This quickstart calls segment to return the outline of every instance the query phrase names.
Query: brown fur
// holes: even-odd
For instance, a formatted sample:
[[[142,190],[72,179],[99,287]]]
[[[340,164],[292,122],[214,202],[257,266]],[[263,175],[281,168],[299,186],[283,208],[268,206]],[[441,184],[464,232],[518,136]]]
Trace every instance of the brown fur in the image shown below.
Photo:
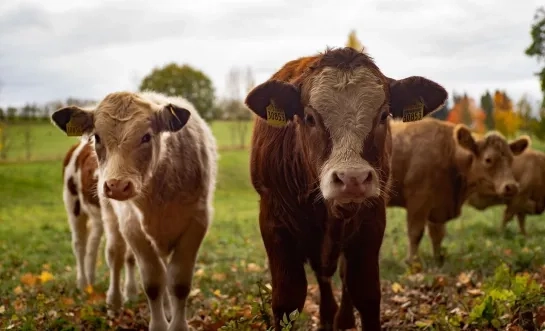
[[[392,145],[388,113],[400,117],[401,111],[388,107],[394,98],[403,107],[420,97],[412,94],[404,101],[390,82],[367,55],[345,48],[328,50],[324,53],[288,62],[266,82],[256,87],[246,98],[246,104],[257,116],[252,137],[250,170],[253,186],[260,196],[260,209],[259,220],[262,237],[269,260],[273,289],[272,304],[276,330],[280,330],[282,316],[296,310],[302,310],[306,295],[307,282],[303,264],[308,261],[316,275],[321,292],[320,314],[322,330],[340,329],[355,327],[352,303],[359,311],[366,331],[380,330],[380,286],[378,256],[384,233],[386,218],[385,207],[389,183],[390,159]],[[328,185],[328,167],[334,170],[346,165],[368,169],[376,176],[376,195],[368,195],[366,199],[338,200],[336,194],[324,195],[324,189]],[[281,128],[272,127],[263,121],[270,98],[285,112],[288,124]],[[332,293],[331,279],[343,254],[343,300],[339,310]],[[423,97],[431,107],[427,114],[444,102],[436,103],[433,98],[447,95],[441,87]],[[338,78],[338,85],[332,88],[333,78]],[[327,79],[330,85],[323,85]]]
[[[418,246],[427,224],[432,243],[434,255],[440,265],[443,261],[443,256],[440,251],[442,240],[446,234],[445,223],[459,216],[461,212],[461,208],[467,197],[473,192],[503,193],[508,185],[512,191],[517,187],[511,169],[513,153],[505,139],[497,133],[490,134],[479,140],[475,141],[468,129],[464,126],[429,118],[415,123],[392,123],[393,141],[392,172],[392,195],[388,205],[407,208],[407,222],[409,241],[409,260],[417,257]]]
[[[506,226],[513,218],[516,214],[520,232],[526,236],[525,220],[527,215],[539,215],[543,213],[545,209],[545,153],[533,149],[527,148],[523,153],[514,157],[512,168],[515,178],[519,184],[519,191],[517,195],[512,198],[507,199],[494,195],[490,195],[475,193],[470,196],[467,203],[479,210],[483,210],[491,206],[505,204],[506,206],[504,213],[501,229],[504,230]],[[523,135],[522,139],[530,139]]]

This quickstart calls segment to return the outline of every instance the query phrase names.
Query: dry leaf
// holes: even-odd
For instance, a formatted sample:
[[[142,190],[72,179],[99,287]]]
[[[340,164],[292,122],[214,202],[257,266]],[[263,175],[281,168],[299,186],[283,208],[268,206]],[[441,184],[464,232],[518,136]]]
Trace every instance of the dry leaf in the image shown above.
[[[18,286],[14,289],[14,293],[17,295],[21,294],[23,291],[21,287],[22,286]]]
[[[63,297],[62,296],[61,301],[64,305],[70,306],[74,304],[74,300],[72,298],[68,297]]]
[[[0,308],[0,314],[3,314],[5,311],[6,310],[4,305],[1,305]]]
[[[426,319],[424,320],[420,320],[415,322],[415,325],[419,327],[427,327],[432,325],[433,324],[433,320],[430,320]]]
[[[467,292],[471,295],[475,296],[479,296],[484,294],[484,292],[483,292],[479,289],[468,289]]]
[[[42,271],[42,272],[38,278],[40,279],[41,283],[45,283],[49,281],[54,279],[54,277],[50,272],[46,271]]]
[[[419,309],[419,313],[423,315],[428,315],[431,311],[431,306],[429,304],[423,303],[424,304],[420,304]]]
[[[471,279],[466,273],[462,272],[458,277],[458,281],[462,284],[464,285],[468,284],[471,280]]]
[[[247,268],[248,271],[253,272],[259,272],[263,269],[257,265],[258,264],[252,263],[248,263]]]
[[[223,273],[215,273],[212,275],[212,279],[218,281],[224,281],[226,279],[226,275]]]
[[[197,270],[194,275],[198,277],[200,277],[204,275],[204,269],[201,268]]]
[[[93,286],[90,284],[86,286],[85,291],[87,294],[91,295],[93,292]]]
[[[26,273],[21,276],[20,281],[25,285],[31,286],[31,287],[35,285],[37,280],[37,277],[31,273]]]
[[[404,289],[403,289],[402,285],[396,282],[394,282],[391,287],[393,292],[396,293],[403,292]]]
[[[540,327],[541,327],[544,325],[545,321],[545,306],[541,306],[537,308],[536,317],[535,316],[537,326]]]

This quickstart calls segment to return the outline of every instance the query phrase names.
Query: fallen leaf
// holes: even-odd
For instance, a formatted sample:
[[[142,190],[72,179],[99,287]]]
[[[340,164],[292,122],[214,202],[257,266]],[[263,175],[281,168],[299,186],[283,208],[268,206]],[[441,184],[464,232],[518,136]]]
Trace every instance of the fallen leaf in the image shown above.
[[[199,269],[195,272],[195,276],[200,277],[204,275],[204,269],[201,268]]]
[[[21,287],[22,286],[18,286],[14,289],[14,293],[17,295],[21,294],[23,291]]]
[[[426,319],[424,320],[420,320],[415,322],[415,325],[422,328],[430,326],[433,324],[433,320],[430,320]]]
[[[44,270],[50,270],[50,265],[46,263],[47,264],[43,264],[42,267]]]
[[[537,326],[540,327],[542,327],[545,323],[545,306],[541,306],[537,308],[536,317],[535,316]]]
[[[431,311],[431,306],[429,304],[423,303],[424,304],[420,304],[419,309],[419,313],[423,315],[428,315]]]
[[[396,282],[394,282],[391,287],[393,292],[396,293],[403,292],[404,289],[403,289],[402,285]]]
[[[261,267],[254,263],[248,263],[247,266],[247,270],[251,272],[259,272],[263,269]]]
[[[41,283],[45,283],[49,281],[54,279],[54,277],[50,272],[46,271],[42,271],[42,272],[38,278],[40,279]]]
[[[1,305],[0,308],[0,314],[3,314],[5,311],[6,310],[4,305]]]
[[[74,300],[72,298],[68,297],[63,297],[62,296],[61,301],[64,305],[70,306],[74,304]]]
[[[392,301],[396,303],[404,303],[410,301],[409,297],[396,295],[390,299]]]
[[[193,297],[200,293],[201,292],[199,288],[197,288],[193,289],[189,294],[189,297]]]
[[[458,277],[458,281],[464,285],[468,284],[469,283],[471,279],[466,273],[462,272]]]
[[[224,281],[226,278],[226,274],[222,273],[215,273],[212,275],[212,279],[218,281]]]
[[[91,295],[93,292],[93,286],[90,284],[86,286],[85,291],[87,294]]]
[[[479,289],[468,289],[467,292],[471,295],[475,296],[479,296],[484,294],[484,292]]]
[[[23,285],[31,286],[31,287],[35,285],[37,280],[37,277],[31,273],[24,273],[20,278],[21,283],[25,284]]]

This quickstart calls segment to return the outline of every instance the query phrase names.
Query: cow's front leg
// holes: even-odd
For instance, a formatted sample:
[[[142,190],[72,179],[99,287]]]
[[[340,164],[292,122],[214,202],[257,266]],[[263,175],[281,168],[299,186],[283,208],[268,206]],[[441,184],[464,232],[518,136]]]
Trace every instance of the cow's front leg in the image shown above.
[[[187,299],[190,292],[194,273],[194,269],[199,249],[206,234],[209,221],[208,212],[201,215],[196,215],[191,224],[180,238],[174,250],[168,266],[168,284],[171,296],[172,318],[169,331],[176,331],[174,330],[187,331],[189,329],[186,319],[186,311]]]
[[[376,219],[362,222],[356,234],[348,240],[344,253],[346,260],[346,272],[344,279],[349,296],[354,306],[358,311],[361,317],[362,326],[364,331],[381,331],[380,313],[381,293],[379,263],[379,253],[383,238],[385,229],[385,210],[378,210],[375,216]]]
[[[166,295],[166,267],[163,261],[151,243],[146,237],[139,224],[138,219],[125,220],[125,224],[122,227],[123,234],[135,256],[146,296],[147,296],[150,312],[150,316],[149,331],[166,331],[168,327],[168,322],[165,316],[163,304],[163,296]]]
[[[436,263],[439,267],[443,266],[445,258],[442,252],[442,242],[445,236],[446,232],[446,228],[445,223],[438,223],[428,222],[427,225],[430,238],[431,238],[432,244],[433,255]]]

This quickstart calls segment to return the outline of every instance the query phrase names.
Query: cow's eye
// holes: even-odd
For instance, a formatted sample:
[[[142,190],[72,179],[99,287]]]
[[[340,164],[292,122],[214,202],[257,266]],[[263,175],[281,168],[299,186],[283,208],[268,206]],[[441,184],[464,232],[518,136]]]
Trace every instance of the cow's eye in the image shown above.
[[[488,158],[485,158],[485,163],[489,165],[490,164],[492,163],[492,159],[490,157],[486,157]]]
[[[145,143],[149,142],[151,139],[151,135],[148,133],[147,133],[142,137],[141,142],[142,144]]]
[[[304,120],[306,124],[310,126],[314,126],[315,124],[315,120],[313,116],[309,114],[305,114]]]
[[[95,145],[96,144],[100,144],[101,142],[100,138],[98,134],[94,134]]]
[[[381,115],[380,121],[381,123],[385,123],[388,117],[392,115],[388,112],[383,112]]]

